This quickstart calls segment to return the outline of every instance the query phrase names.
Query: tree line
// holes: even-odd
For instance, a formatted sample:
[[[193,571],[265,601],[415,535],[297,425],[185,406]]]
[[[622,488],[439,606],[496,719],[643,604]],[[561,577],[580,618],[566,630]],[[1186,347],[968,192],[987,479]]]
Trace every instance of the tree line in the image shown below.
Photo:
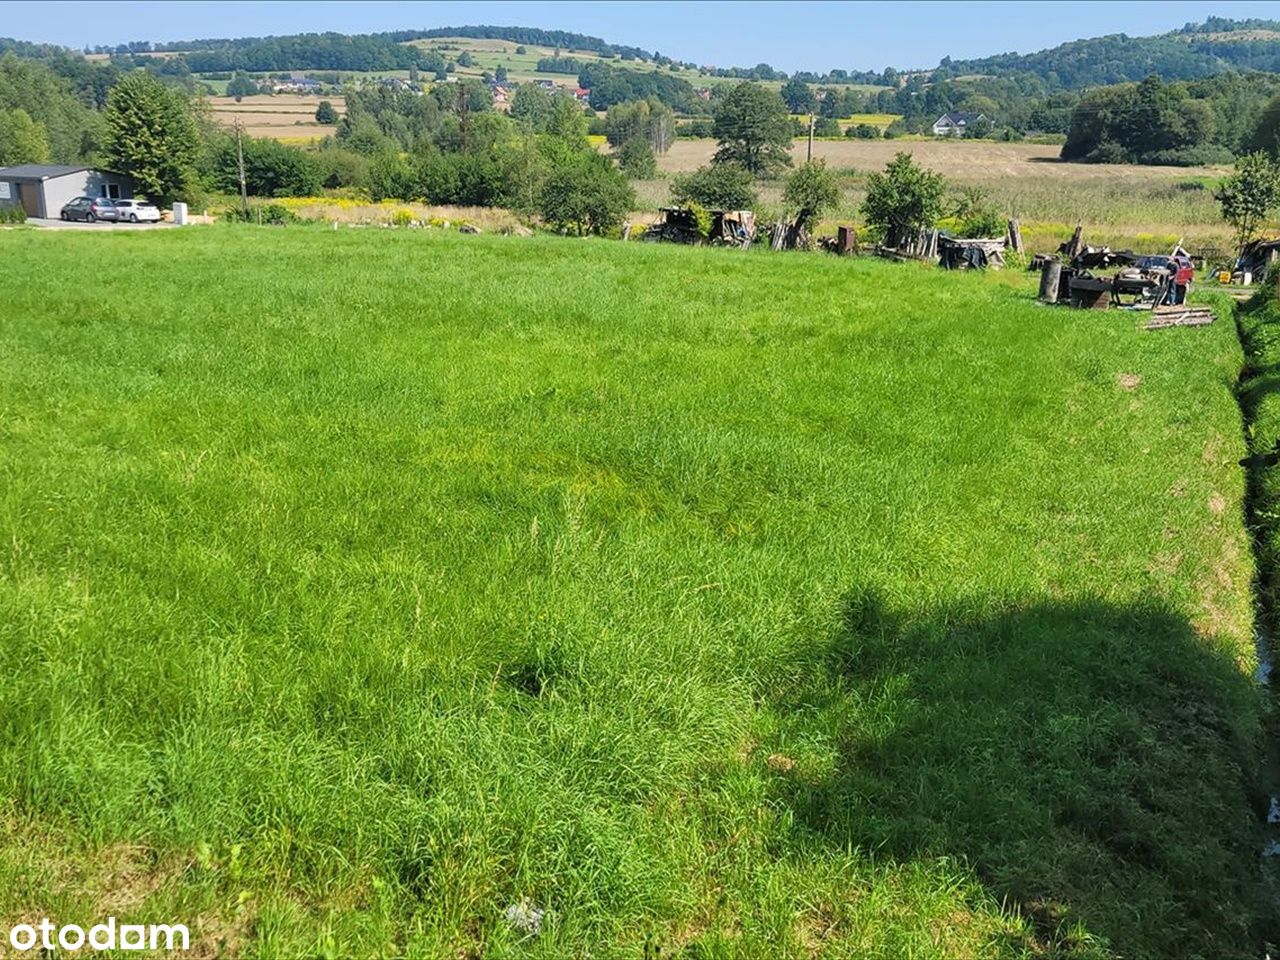
[[[1261,147],[1258,130],[1269,100],[1280,92],[1280,77],[1270,74],[1225,74],[1203,80],[1167,83],[1154,74],[1137,83],[1120,84],[1086,92],[1072,109],[1066,141],[1061,152],[1064,159],[1094,162],[1187,165],[1229,162],[1235,157]]]
[[[1175,32],[1149,37],[1130,37],[1122,33],[1072,41],[1051,48],[1027,54],[1010,53],[964,60],[943,59],[934,73],[936,80],[974,74],[993,75],[1032,74],[1043,80],[1051,90],[1073,89],[1143,80],[1156,64],[1161,75],[1172,80],[1199,79],[1230,70],[1280,71],[1280,41],[1263,36],[1248,36],[1248,31],[1280,32],[1280,22],[1259,19],[1239,20],[1211,17],[1201,24],[1189,24]],[[1240,39],[1221,40],[1218,34],[1241,33]]]

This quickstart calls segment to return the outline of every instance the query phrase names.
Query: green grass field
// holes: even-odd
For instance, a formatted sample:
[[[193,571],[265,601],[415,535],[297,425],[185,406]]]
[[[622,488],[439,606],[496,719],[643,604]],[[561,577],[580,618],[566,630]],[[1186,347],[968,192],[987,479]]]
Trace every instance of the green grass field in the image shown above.
[[[587,241],[382,231],[213,227],[150,233],[0,231],[0,722],[0,926],[41,915],[84,924],[105,916],[191,924],[201,955],[726,957],[1255,956],[1268,914],[1258,871],[1262,706],[1252,675],[1249,547],[1242,522],[1241,425],[1232,389],[1242,358],[1231,323],[1145,334],[1131,315],[1037,308],[1026,276],[964,274],[879,262]],[[523,937],[502,915],[525,897],[547,910],[540,937]]]

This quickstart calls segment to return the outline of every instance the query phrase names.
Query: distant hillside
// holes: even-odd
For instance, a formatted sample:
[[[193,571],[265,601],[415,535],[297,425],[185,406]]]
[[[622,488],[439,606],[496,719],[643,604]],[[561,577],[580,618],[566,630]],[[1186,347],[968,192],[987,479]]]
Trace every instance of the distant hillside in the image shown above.
[[[618,68],[662,68],[687,79],[734,78],[781,82],[789,76],[765,63],[750,67],[706,67],[699,63],[675,61],[659,53],[574,32],[517,26],[471,25],[365,34],[314,33],[279,36],[203,39],[158,43],[144,41],[92,48],[92,53],[112,56],[128,69],[145,63],[137,58],[164,54],[175,59],[168,71],[201,74],[243,71],[258,73],[298,70],[388,71],[412,68],[433,72],[444,70],[450,57],[442,45],[438,51],[426,49],[420,42],[448,38],[500,41],[614,60]],[[798,71],[791,76],[812,84],[857,84],[895,88],[904,82],[926,83],[977,77],[1006,78],[1033,85],[1038,95],[1139,80],[1155,72],[1166,80],[1196,80],[1224,73],[1249,71],[1280,72],[1280,21],[1259,19],[1232,20],[1210,16],[1206,21],[1156,36],[1136,37],[1118,34],[1073,41],[1033,53],[1005,53],[968,60],[943,59],[936,69],[901,71],[890,68],[880,72],[838,68],[826,72]],[[0,51],[39,60],[71,52],[51,45],[0,39]]]
[[[401,40],[408,40],[456,37],[471,39],[496,39],[517,43],[593,52],[605,57],[620,56],[625,59],[647,60],[652,56],[649,52],[637,47],[609,43],[600,38],[572,32],[537,28],[484,25],[470,25],[458,27],[447,27],[424,30],[404,31],[391,35]]]
[[[971,75],[993,76],[1029,73],[1041,77],[1051,89],[1069,89],[1139,80],[1155,72],[1167,80],[1192,80],[1234,70],[1280,71],[1280,22],[1268,20],[1231,20],[1213,17],[1200,24],[1189,24],[1177,31],[1150,37],[1133,37],[1117,34],[1068,42],[1053,48],[1027,54],[1008,53],[968,60],[945,58],[934,73],[934,79]]]

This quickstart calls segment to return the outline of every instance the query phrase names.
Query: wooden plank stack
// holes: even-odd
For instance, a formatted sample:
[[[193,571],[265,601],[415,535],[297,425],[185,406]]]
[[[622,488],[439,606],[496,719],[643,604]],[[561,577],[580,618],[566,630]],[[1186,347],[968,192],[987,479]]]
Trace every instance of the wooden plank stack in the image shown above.
[[[1148,330],[1161,329],[1176,326],[1198,326],[1211,324],[1215,318],[1210,306],[1183,304],[1181,305],[1163,305],[1153,308],[1151,318],[1143,327]]]

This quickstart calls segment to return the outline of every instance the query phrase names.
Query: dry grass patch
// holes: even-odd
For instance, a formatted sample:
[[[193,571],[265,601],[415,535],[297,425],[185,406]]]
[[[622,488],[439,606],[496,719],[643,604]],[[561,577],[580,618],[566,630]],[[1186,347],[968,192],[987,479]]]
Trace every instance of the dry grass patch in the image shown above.
[[[213,97],[206,100],[212,119],[224,127],[231,127],[238,121],[248,135],[296,143],[327,138],[333,134],[336,127],[316,122],[315,112],[322,98],[328,100],[340,116],[345,115],[346,105],[343,96],[319,97],[282,94],[249,96],[237,101],[232,97]]]

